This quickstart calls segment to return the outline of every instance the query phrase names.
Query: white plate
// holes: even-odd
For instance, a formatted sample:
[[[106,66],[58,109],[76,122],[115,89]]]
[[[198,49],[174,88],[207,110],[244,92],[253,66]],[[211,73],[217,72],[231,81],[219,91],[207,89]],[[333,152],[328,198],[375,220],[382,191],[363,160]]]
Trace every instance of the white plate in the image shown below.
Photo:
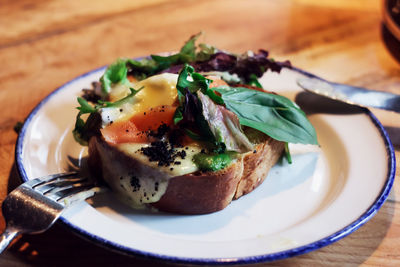
[[[140,212],[132,210],[117,201],[111,193],[101,195],[88,202],[78,204],[63,214],[61,222],[83,237],[103,246],[125,253],[181,263],[235,264],[252,263],[280,259],[308,252],[332,243],[356,230],[376,213],[388,195],[394,180],[395,162],[393,148],[381,124],[367,109],[362,111],[342,114],[315,113],[309,117],[317,131],[320,146],[292,146],[294,164],[290,165],[283,163],[274,166],[265,182],[251,193],[233,202],[225,210],[207,215],[188,216],[158,213]],[[27,119],[18,138],[16,149],[16,160],[21,177],[24,181],[40,176],[65,171],[74,159],[81,160],[88,151],[74,142],[71,132],[73,128],[77,111],[76,97],[80,95],[82,88],[90,88],[90,83],[99,79],[105,68],[100,68],[70,81],[49,95],[34,109]],[[293,99],[300,91],[294,80],[301,74],[286,69],[279,75],[270,72],[263,77],[262,82],[266,89],[274,90]]]

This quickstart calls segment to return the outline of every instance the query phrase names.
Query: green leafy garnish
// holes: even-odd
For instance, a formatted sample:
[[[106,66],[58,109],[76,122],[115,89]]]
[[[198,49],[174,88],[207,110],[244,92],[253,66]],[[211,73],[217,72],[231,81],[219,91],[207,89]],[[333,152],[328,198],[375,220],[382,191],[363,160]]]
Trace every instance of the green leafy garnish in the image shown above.
[[[289,148],[288,142],[285,142],[285,155],[286,159],[290,165],[291,163],[292,165],[292,159],[291,154]]]
[[[207,79],[201,75],[197,74],[193,75],[194,73],[194,68],[186,64],[180,72],[178,77],[176,86],[178,94],[179,105],[176,110],[173,119],[175,125],[182,121],[184,117],[184,111],[186,90],[191,93],[195,93],[198,89],[208,90],[208,84],[212,82],[211,80]]]
[[[190,38],[181,49],[179,53],[169,56],[151,55],[151,59],[145,58],[140,60],[126,59],[119,59],[108,66],[108,67],[103,75],[100,79],[102,86],[102,91],[105,96],[110,93],[112,85],[118,83],[126,84],[128,81],[127,77],[128,71],[131,71],[134,76],[140,80],[144,79],[161,71],[168,68],[173,65],[193,62],[197,60],[196,47],[195,43],[197,39],[202,33],[198,33]],[[201,58],[206,58],[205,55],[210,52],[211,48],[206,46],[201,46],[204,48],[200,50]]]
[[[185,90],[188,89],[191,93],[195,93],[200,90],[206,95],[210,97],[215,103],[220,104],[224,104],[220,96],[216,95],[214,91],[209,88],[209,84],[213,81],[206,78],[202,75],[194,71],[193,67],[185,63],[185,65],[179,74],[178,80],[176,86],[178,90],[178,96],[182,96],[185,94]],[[181,97],[180,102],[181,104]]]
[[[205,44],[199,44],[200,51],[196,54],[196,61],[205,61],[210,59],[212,55],[213,55],[218,52],[218,48],[217,50],[214,46],[212,46]]]
[[[115,102],[111,102],[103,101],[99,100],[97,104],[93,106],[87,102],[84,98],[78,96],[77,100],[80,105],[77,109],[79,110],[76,119],[75,127],[73,131],[73,135],[76,141],[82,145],[87,145],[90,137],[88,133],[90,126],[93,121],[90,119],[94,119],[94,116],[90,116],[85,122],[81,117],[82,115],[87,114],[94,114],[98,112],[102,108],[113,108],[111,107],[117,108],[130,101],[139,91],[143,89],[143,87],[137,90],[130,88],[131,93],[125,97]]]
[[[97,111],[97,109],[88,103],[84,98],[80,97],[78,97],[77,100],[80,105],[80,106],[76,108],[80,111],[81,115],[82,114],[92,113]]]
[[[96,109],[107,107],[119,107],[126,103],[130,102],[132,98],[144,88],[144,86],[143,86],[137,90],[133,89],[134,88],[129,88],[131,93],[125,97],[115,102],[111,102],[99,100],[97,106],[96,104]],[[79,103],[79,100],[78,101]]]
[[[127,78],[127,72],[128,70],[126,64],[127,60],[125,59],[119,59],[110,65],[108,67],[103,75],[100,79],[100,81],[102,85],[102,90],[104,94],[108,94],[111,90],[111,88],[112,84],[121,83],[125,83],[128,81]]]
[[[266,93],[242,87],[235,87],[223,86],[210,89],[209,85],[211,81],[200,74],[195,72],[193,67],[186,65],[181,71],[178,78],[177,86],[180,104],[175,114],[174,119],[175,124],[180,122],[189,114],[185,114],[185,91],[195,94],[198,91],[212,99],[216,104],[225,105],[227,109],[233,112],[238,116],[240,124],[260,131],[279,141],[295,143],[312,144],[318,144],[315,130],[301,109],[296,104],[285,97],[278,95]],[[241,144],[244,150],[249,150],[250,146],[246,138],[240,138],[240,127],[233,127],[227,128],[230,124],[226,124],[225,115],[221,116],[206,116],[208,127],[215,138],[215,142],[224,142],[228,150],[238,150],[238,145]],[[203,110],[214,106],[209,103],[205,105],[207,98],[203,97],[200,100],[203,105],[202,110],[203,115],[212,113]],[[216,90],[220,95],[216,94]]]
[[[195,43],[196,41],[202,33],[200,32],[191,37],[184,45],[181,49],[179,54],[184,57],[187,57],[187,59],[192,61],[195,60],[196,52],[196,47]]]
[[[127,66],[132,74],[137,78],[141,80],[153,75],[174,65],[189,63],[197,61],[201,59],[207,59],[213,54],[208,54],[217,50],[205,45],[200,45],[200,51],[196,52],[197,48],[195,44],[196,41],[201,34],[202,33],[197,34],[192,36],[184,45],[180,50],[180,52],[169,56],[151,55],[150,58],[146,58],[139,60],[134,60],[130,59],[126,60]]]
[[[224,106],[215,104],[209,97],[205,95],[200,91],[198,91],[197,94],[200,101],[202,105],[202,114],[206,121],[211,132],[218,143],[224,143],[226,150],[230,151],[234,151],[242,153],[247,152],[253,149],[253,145],[248,139],[242,130],[238,119],[236,115],[232,112],[226,109]]]
[[[213,81],[211,80],[206,78],[200,74],[195,72],[193,67],[187,64],[185,64],[185,65],[181,71],[180,71],[176,86],[178,90],[179,93],[183,95],[185,94],[185,90],[187,89],[192,93],[198,92],[196,91],[198,90],[202,90],[203,92],[207,91],[209,84]]]
[[[151,55],[151,58],[159,65],[159,69],[165,69],[171,66],[172,65],[185,63],[192,62],[196,60],[196,47],[195,43],[198,38],[201,34],[202,33],[198,33],[190,38],[184,45],[181,49],[179,53],[168,56]]]
[[[182,122],[183,116],[183,107],[181,106],[179,106],[175,111],[173,118],[174,125],[178,124],[181,120]]]
[[[249,85],[257,87],[263,89],[262,85],[260,84],[256,75],[255,74],[251,74],[249,77],[249,81],[248,83]]]
[[[304,112],[293,102],[283,96],[266,93],[242,87],[226,88],[228,87],[218,87],[213,89],[220,93],[227,108],[238,116],[240,124],[256,129],[279,141],[294,143],[311,144],[318,144],[316,133],[314,128],[308,120]]]
[[[89,104],[86,100],[80,97],[77,98],[77,99],[80,106],[76,108],[80,111],[79,112],[76,118],[75,127],[73,131],[73,135],[75,140],[82,145],[88,146],[88,138],[86,134],[87,124],[87,123],[89,119],[85,122],[81,117],[82,115],[87,114],[96,113],[97,109]]]

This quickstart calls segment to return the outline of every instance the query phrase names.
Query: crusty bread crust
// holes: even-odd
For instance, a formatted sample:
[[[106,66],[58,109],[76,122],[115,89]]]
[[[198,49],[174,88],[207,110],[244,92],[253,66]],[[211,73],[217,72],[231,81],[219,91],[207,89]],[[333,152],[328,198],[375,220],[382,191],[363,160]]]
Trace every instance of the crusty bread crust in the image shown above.
[[[242,177],[238,184],[235,194],[234,199],[237,199],[243,195],[249,193],[262,183],[265,179],[269,171],[272,167],[279,159],[284,149],[284,143],[268,137],[264,142],[257,145],[255,153],[250,152],[244,155],[243,164],[244,165]]]
[[[238,160],[227,168],[221,171],[215,172],[199,172],[176,177],[173,177],[169,182],[167,189],[165,193],[158,202],[152,203],[153,206],[162,211],[183,214],[202,214],[209,213],[224,209],[232,200],[236,191],[236,187],[241,177],[243,170],[242,160]]]
[[[209,213],[224,209],[233,199],[236,199],[252,191],[260,184],[264,181],[270,169],[277,161],[281,155],[284,148],[284,143],[273,139],[264,135],[262,142],[255,146],[255,150],[244,154],[228,167],[222,170],[214,172],[198,172],[170,178],[166,191],[162,196],[160,200],[150,205],[161,211],[183,214],[202,214]],[[128,169],[137,166],[137,162],[116,149],[98,137],[92,137],[89,143],[89,166],[94,172],[97,177],[103,177],[101,163],[101,157],[111,158],[103,153],[112,153],[112,158],[123,161],[123,163]]]

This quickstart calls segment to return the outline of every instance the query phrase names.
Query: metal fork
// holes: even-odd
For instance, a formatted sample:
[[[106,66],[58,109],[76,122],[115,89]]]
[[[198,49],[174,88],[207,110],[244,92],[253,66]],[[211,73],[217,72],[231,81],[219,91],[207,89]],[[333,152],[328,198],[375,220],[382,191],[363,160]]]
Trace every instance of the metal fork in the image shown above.
[[[82,201],[105,189],[94,184],[91,180],[77,172],[70,172],[68,173],[56,174],[30,180],[21,185],[14,190],[7,196],[2,205],[3,215],[6,221],[6,228],[0,238],[0,253],[4,250],[15,237],[20,234],[27,233],[35,234],[43,232],[52,226],[66,208],[79,201]]]

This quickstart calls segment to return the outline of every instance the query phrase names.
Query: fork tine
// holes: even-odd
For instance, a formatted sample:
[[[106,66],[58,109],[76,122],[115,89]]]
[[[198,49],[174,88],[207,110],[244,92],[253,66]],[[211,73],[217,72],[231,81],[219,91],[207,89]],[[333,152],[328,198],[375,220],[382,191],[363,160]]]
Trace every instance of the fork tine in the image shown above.
[[[68,172],[56,174],[49,175],[38,178],[44,181],[44,182],[48,182],[54,179],[61,178],[65,178],[78,175],[80,173],[78,172],[74,171],[72,172]]]
[[[67,172],[69,173],[56,174],[50,175],[32,180],[26,184],[34,190],[42,194],[46,197],[54,201],[58,202],[62,204],[70,204],[78,200],[84,200],[89,197],[93,196],[94,194],[103,190],[104,189],[96,189],[95,183],[88,178],[89,177],[82,176],[77,172]]]
[[[105,188],[96,186],[92,183],[81,183],[83,184],[78,184],[68,188],[61,189],[46,195],[46,197],[47,197],[61,204],[64,204],[64,206],[68,206],[71,204],[75,203],[75,202],[84,200],[92,196],[97,193],[102,192],[107,190]]]
[[[45,196],[50,197],[56,193],[58,192],[62,192],[69,189],[78,188],[83,186],[87,186],[94,185],[94,183],[85,179],[83,179],[78,182],[70,183],[71,182],[66,183],[62,182],[58,183],[54,183],[54,186],[53,184],[45,187],[47,189],[43,193]]]
[[[77,193],[82,191],[87,190],[95,186],[92,184],[85,183],[87,184],[79,184],[63,188],[55,188],[56,190],[45,195],[47,197],[57,202],[63,198],[64,198],[72,194]]]
[[[33,187],[32,188],[37,191],[43,193],[41,194],[46,194],[53,190],[59,189],[63,189],[69,187],[71,187],[80,183],[88,182],[90,180],[86,177],[75,177],[71,178],[57,178],[52,180],[48,182],[43,183]]]
[[[6,228],[4,232],[0,237],[0,253],[5,249],[14,237],[21,233],[40,233],[52,226],[62,213],[65,208],[78,201],[83,201],[99,192],[108,191],[105,188],[96,186],[90,179],[79,175],[78,172],[69,172],[71,173],[56,174],[30,180],[22,184],[12,191],[5,199],[2,204],[2,209],[6,222]]]
[[[68,173],[54,174],[37,178],[27,181],[25,184],[32,187],[38,186],[45,183],[50,182],[56,179],[61,178],[66,178],[76,176],[78,175],[78,172],[66,172]]]
[[[30,180],[26,182],[25,181],[25,185],[26,185],[30,187],[36,186],[37,185],[43,183],[43,181],[41,179],[37,178]]]
[[[74,193],[59,199],[58,202],[64,205],[64,206],[68,206],[80,201],[87,199],[98,193],[107,191],[108,190],[104,187],[100,187],[96,186],[89,189],[83,191],[77,192]]]

